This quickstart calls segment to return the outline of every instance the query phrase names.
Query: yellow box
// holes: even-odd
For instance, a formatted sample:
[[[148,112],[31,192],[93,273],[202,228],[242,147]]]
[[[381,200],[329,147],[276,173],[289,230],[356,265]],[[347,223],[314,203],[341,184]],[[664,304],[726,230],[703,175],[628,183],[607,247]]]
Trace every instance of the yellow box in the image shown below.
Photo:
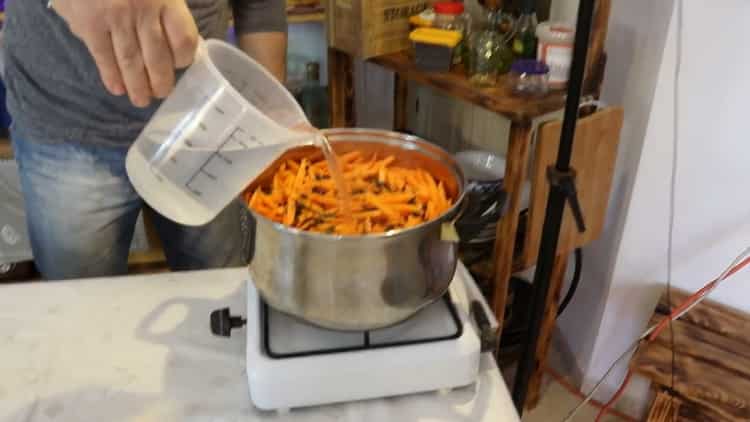
[[[418,28],[410,33],[409,39],[414,42],[444,46],[449,48],[453,48],[462,40],[462,35],[459,31],[430,28]]]

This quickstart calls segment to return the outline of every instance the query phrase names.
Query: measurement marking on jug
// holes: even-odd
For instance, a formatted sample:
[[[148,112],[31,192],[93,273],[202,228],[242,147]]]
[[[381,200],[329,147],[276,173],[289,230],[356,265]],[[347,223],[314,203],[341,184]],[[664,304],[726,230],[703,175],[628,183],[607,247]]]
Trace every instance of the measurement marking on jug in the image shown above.
[[[211,153],[205,161],[191,177],[187,181],[185,185],[189,191],[198,196],[202,196],[202,192],[190,185],[196,180],[199,175],[203,175],[212,181],[217,182],[218,178],[217,176],[206,169],[210,163],[216,159],[228,166],[230,166],[234,163],[229,158],[221,153],[222,149],[231,141],[233,140],[239,143],[247,149],[250,148],[239,139],[234,137],[235,135],[245,131],[240,127],[234,129],[230,135],[221,143],[217,147],[215,151]]]
[[[191,140],[185,140],[185,145],[192,148],[193,146],[194,148],[194,145]]]
[[[206,125],[202,122],[198,124],[200,125],[199,126],[201,130],[206,131],[207,129]]]
[[[206,175],[209,179],[216,181],[217,179],[217,177],[211,173],[210,173],[204,169],[201,169],[201,172]]]
[[[225,113],[225,111],[219,107],[217,106],[215,106],[215,110],[220,114],[224,115]]]
[[[219,149],[220,150],[230,141],[234,141],[245,149],[249,149],[251,148],[246,141],[237,135],[241,134],[245,134],[245,130],[240,127],[236,127],[228,137],[228,139],[223,143]],[[257,139],[251,135],[250,138],[251,141],[255,141]],[[258,142],[253,142],[256,143]]]
[[[220,158],[228,165],[232,165],[233,163],[231,159],[224,155],[219,152],[217,152],[216,155]]]

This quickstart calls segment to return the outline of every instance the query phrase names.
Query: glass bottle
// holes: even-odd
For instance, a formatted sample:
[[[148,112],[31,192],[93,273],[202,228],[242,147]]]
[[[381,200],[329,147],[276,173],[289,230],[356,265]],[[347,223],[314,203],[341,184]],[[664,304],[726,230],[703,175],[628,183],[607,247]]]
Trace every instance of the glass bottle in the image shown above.
[[[513,15],[500,9],[498,10],[489,12],[487,19],[489,26],[493,28],[505,37],[512,38],[515,34],[516,20]]]
[[[536,36],[537,18],[533,2],[529,0],[525,0],[522,7],[522,11],[516,23],[515,34],[512,45],[513,52],[518,58],[529,59],[535,59],[537,52],[537,40]]]
[[[489,16],[484,29],[471,33],[467,43],[468,51],[465,57],[467,76],[472,84],[480,86],[490,86],[496,84],[498,75],[508,72],[513,61],[513,53],[506,43],[512,34],[501,34],[497,25],[500,12],[492,12]]]
[[[327,89],[320,84],[320,67],[318,62],[310,62],[306,64],[305,82],[296,98],[310,122],[314,127],[322,129],[330,126],[329,104],[328,93]]]

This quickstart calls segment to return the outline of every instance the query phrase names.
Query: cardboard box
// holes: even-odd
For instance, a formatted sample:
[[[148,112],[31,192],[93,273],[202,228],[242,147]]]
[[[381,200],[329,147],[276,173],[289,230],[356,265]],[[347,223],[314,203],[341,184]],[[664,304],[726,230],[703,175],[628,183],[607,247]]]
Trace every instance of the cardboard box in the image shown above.
[[[329,46],[363,59],[396,52],[408,49],[410,45],[408,37],[410,29],[409,17],[417,14],[424,10],[432,4],[432,0],[329,0],[327,10]]]

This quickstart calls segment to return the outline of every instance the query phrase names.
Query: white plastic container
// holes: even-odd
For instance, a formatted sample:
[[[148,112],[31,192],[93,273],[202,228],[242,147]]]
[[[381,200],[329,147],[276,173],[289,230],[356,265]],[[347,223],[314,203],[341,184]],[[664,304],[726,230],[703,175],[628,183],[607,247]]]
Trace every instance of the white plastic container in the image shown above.
[[[126,165],[130,180],[141,197],[155,210],[170,219],[184,225],[202,225],[208,223],[224,208],[269,164],[289,146],[313,141],[313,134],[288,129],[308,124],[305,114],[285,87],[259,64],[231,45],[216,39],[200,42],[194,63],[189,67],[172,92],[160,107],[129,150]]]
[[[537,26],[536,34],[538,39],[537,56],[537,60],[546,64],[549,68],[549,86],[553,89],[562,89],[566,87],[569,75],[572,60],[575,29],[570,25],[564,23],[550,22],[543,22]]]

